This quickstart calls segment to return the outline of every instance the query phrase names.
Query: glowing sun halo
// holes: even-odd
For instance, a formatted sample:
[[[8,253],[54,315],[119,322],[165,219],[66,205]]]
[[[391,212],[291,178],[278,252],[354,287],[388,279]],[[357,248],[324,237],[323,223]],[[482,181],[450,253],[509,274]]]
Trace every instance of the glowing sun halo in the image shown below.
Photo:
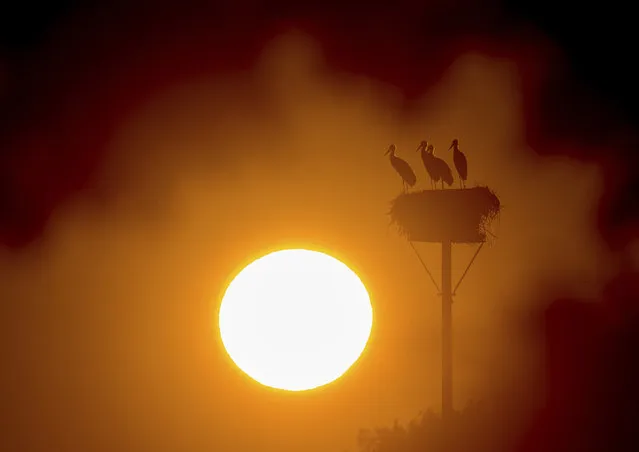
[[[225,292],[219,312],[219,325],[222,341],[230,357],[241,370],[263,385],[284,390],[297,391],[312,389],[332,382],[348,370],[364,350],[370,334],[373,315],[368,293],[360,278],[342,262],[323,253],[301,249],[293,249],[274,252],[258,259],[247,266],[235,277]]]

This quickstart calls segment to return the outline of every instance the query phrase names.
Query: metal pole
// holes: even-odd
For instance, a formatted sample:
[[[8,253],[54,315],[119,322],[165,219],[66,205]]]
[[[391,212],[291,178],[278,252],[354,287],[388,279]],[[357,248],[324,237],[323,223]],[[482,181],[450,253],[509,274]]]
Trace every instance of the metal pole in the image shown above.
[[[444,241],[442,244],[442,351],[442,417],[445,423],[450,419],[453,411],[453,398],[452,383],[453,379],[452,364],[452,245],[451,241]]]

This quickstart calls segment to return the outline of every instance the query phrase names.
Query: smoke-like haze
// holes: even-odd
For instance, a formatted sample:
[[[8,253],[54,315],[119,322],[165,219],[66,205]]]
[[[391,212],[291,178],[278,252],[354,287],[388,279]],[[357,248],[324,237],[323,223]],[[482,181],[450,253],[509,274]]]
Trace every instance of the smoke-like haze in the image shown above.
[[[320,45],[308,36],[293,31],[270,42],[251,71],[196,78],[161,93],[133,113],[118,130],[95,189],[109,194],[104,204],[82,193],[55,211],[41,241],[19,253],[1,255],[0,298],[14,301],[11,316],[2,316],[3,341],[16,351],[9,356],[2,384],[10,395],[7,405],[16,413],[10,425],[25,450],[38,450],[46,444],[65,450],[253,450],[340,450],[353,447],[358,428],[412,418],[421,409],[440,406],[440,298],[407,243],[388,224],[388,204],[402,186],[383,153],[391,142],[417,172],[419,188],[428,187],[416,146],[424,138],[435,144],[435,152],[452,164],[449,141],[457,137],[469,161],[469,184],[488,184],[502,200],[503,212],[492,230],[498,237],[482,250],[455,298],[455,397],[459,408],[470,398],[494,397],[536,385],[540,360],[537,338],[527,337],[525,327],[541,284],[567,294],[595,295],[608,276],[602,265],[608,260],[595,228],[595,207],[602,183],[596,168],[565,159],[540,157],[524,146],[519,73],[513,64],[477,54],[461,55],[442,78],[418,103],[417,112],[409,120],[401,113],[402,97],[392,86],[330,69],[324,62]],[[223,352],[215,327],[216,311],[224,286],[238,267],[270,248],[286,246],[321,246],[357,269],[370,290],[375,310],[375,326],[369,347],[353,370],[332,386],[306,395],[275,395],[242,377]],[[454,248],[454,278],[459,278],[475,249],[468,245]],[[435,275],[439,277],[437,244],[416,246]]]

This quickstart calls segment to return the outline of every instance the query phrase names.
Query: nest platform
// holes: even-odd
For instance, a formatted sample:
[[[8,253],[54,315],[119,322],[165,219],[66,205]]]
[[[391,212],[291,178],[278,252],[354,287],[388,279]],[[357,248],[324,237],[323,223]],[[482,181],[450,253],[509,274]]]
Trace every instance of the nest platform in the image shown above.
[[[392,201],[389,213],[392,223],[396,225],[401,235],[405,236],[409,241],[424,242],[478,243],[486,241],[486,231],[493,219],[497,217],[501,208],[499,200],[492,190],[487,187],[474,187],[463,189],[445,189],[427,190],[403,193]]]

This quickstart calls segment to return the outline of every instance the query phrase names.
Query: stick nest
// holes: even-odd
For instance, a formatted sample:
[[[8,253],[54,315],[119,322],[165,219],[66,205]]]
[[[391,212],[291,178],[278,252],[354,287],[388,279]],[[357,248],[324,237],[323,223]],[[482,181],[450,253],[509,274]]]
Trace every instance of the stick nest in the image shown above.
[[[496,195],[487,187],[475,187],[467,189],[426,190],[401,194],[391,202],[390,212],[391,222],[398,227],[400,233],[411,241],[432,242],[477,243],[486,241],[486,231],[493,219],[497,217],[500,211],[500,202]]]

